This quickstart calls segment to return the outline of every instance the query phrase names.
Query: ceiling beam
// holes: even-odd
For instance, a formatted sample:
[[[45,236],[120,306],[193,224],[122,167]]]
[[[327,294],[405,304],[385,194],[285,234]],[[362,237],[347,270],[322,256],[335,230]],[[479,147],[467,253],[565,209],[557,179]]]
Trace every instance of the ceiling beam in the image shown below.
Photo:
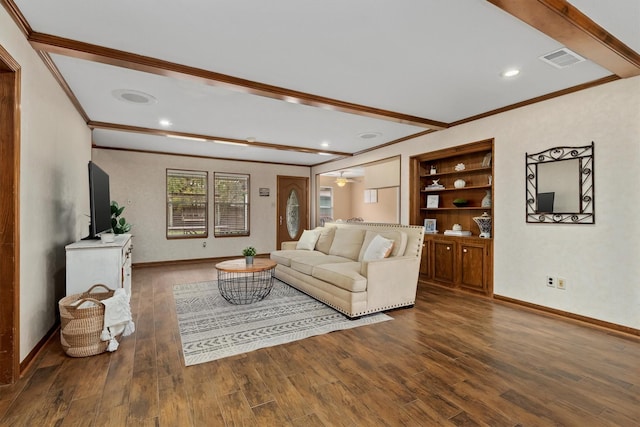
[[[169,77],[194,80],[204,84],[226,87],[248,93],[288,102],[348,113],[405,124],[437,130],[448,128],[447,123],[352,103],[252,81],[206,70],[170,62],[150,57],[64,38],[36,32],[29,33],[28,39],[34,49],[67,56]]]
[[[623,78],[640,75],[640,55],[615,37],[565,0],[486,0],[559,42],[575,52]]]
[[[350,157],[354,154],[337,151],[321,150],[309,148],[284,145],[253,141],[208,135],[183,132],[160,129],[149,128],[127,125],[94,121],[90,121],[86,124],[92,129],[98,129],[127,132],[139,133],[158,136],[182,138],[194,140],[205,140],[211,142],[218,141],[236,144],[240,144],[253,147],[314,154],[324,153],[337,156]]]

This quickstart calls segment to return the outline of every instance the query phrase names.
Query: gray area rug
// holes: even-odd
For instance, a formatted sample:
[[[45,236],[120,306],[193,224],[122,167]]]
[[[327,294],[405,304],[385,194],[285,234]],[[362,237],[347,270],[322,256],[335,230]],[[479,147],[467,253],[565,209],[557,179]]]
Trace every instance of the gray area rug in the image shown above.
[[[178,322],[186,367],[271,346],[282,344],[330,332],[391,320],[390,316],[380,313],[364,316],[356,320],[350,320],[340,313],[297,290],[275,279],[274,286],[270,294],[262,301],[246,305],[233,305],[226,301],[219,293],[216,281],[177,285],[173,286]]]

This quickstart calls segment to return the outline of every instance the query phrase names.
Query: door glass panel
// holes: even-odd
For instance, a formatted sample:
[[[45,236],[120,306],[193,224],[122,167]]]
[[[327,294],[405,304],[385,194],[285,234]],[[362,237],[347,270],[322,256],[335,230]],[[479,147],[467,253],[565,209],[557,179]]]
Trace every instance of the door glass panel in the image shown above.
[[[286,223],[288,232],[291,239],[295,239],[298,234],[300,227],[300,212],[299,199],[297,193],[294,188],[290,193],[287,200],[286,215]]]

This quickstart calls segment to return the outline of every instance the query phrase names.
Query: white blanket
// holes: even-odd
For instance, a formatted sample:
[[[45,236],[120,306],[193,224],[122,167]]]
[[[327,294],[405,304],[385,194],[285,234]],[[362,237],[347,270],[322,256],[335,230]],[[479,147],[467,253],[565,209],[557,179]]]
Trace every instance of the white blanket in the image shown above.
[[[119,344],[115,337],[119,335],[127,336],[135,332],[135,325],[132,319],[130,307],[130,297],[123,288],[117,288],[112,297],[101,301],[105,307],[103,332],[102,330],[101,339],[105,341],[109,340],[108,351],[114,351],[118,348]]]

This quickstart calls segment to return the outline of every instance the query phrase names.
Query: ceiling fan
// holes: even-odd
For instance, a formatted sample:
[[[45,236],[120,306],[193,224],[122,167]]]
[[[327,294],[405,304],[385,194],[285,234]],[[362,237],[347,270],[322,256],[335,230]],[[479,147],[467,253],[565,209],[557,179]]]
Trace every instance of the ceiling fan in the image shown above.
[[[340,172],[340,177],[337,177],[335,181],[335,182],[339,187],[343,187],[348,183],[357,182],[349,178],[346,178],[343,176],[344,172]]]

